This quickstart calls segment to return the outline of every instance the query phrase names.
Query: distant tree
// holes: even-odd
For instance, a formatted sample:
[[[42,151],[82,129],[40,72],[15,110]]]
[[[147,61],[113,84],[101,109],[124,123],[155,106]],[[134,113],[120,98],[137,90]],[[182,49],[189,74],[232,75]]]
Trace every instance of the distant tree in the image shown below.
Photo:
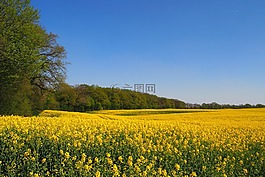
[[[75,109],[74,109],[75,111],[84,112],[89,111],[94,109],[94,103],[95,105],[93,98],[89,95],[90,93],[90,86],[83,84],[82,84],[74,87],[75,92],[77,96],[76,100]]]
[[[103,108],[101,103],[100,102],[96,102],[95,105],[94,111],[95,110],[102,110]]]
[[[134,105],[133,104],[133,99],[130,94],[130,91],[128,90],[123,90],[119,93],[120,99],[120,108],[123,109],[133,109]]]
[[[147,108],[147,104],[146,97],[147,94],[137,93],[135,100],[136,98],[136,108],[138,109],[142,109],[140,108],[145,109]]]
[[[244,105],[243,108],[252,108],[253,106],[247,103],[247,104]]]
[[[265,108],[265,105],[259,104],[258,104],[254,107],[259,108]]]
[[[50,110],[59,110],[60,108],[60,103],[57,101],[54,93],[49,92],[48,94],[47,92],[45,99],[45,103],[43,109]]]
[[[147,102],[147,107],[152,109],[161,108],[159,105],[159,98],[157,96],[153,95],[148,95],[146,100]]]
[[[175,108],[180,108],[181,109],[186,108],[186,103],[182,101],[174,99],[176,100],[174,100],[175,104]]]
[[[121,108],[120,105],[120,101],[121,103],[119,93],[116,92],[115,89],[112,89],[112,94],[111,92],[109,96],[111,104],[111,108],[109,109],[115,109],[113,110],[117,109],[120,109]]]
[[[227,104],[223,104],[222,107],[224,109],[232,108],[231,107],[231,105]]]
[[[95,103],[99,105],[100,102],[100,104],[103,110],[104,109],[109,109],[111,105],[111,104],[107,95],[104,91],[105,90],[99,87],[95,87],[97,88],[94,88],[94,92],[92,94],[93,98],[95,102]]]
[[[213,109],[221,109],[223,107],[221,105],[215,102],[213,102],[210,104],[210,108]]]
[[[76,104],[77,95],[73,87],[67,84],[61,84],[56,93],[56,99],[59,103],[60,107],[60,110],[69,111],[74,111]]]

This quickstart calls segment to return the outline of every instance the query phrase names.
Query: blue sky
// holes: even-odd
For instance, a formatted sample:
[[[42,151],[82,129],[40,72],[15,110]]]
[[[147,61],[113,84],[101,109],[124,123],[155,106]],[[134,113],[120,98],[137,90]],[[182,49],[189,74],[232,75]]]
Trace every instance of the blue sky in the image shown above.
[[[126,84],[132,85],[140,83],[147,84],[156,84],[156,95],[170,98],[174,98],[193,103],[213,102],[235,104],[249,104],[265,103],[265,1],[259,0],[74,0],[47,0],[43,1],[37,0],[32,0],[32,5],[40,11],[41,18],[40,23],[48,31],[59,35],[58,42],[65,47],[67,54],[67,61],[71,63],[67,68],[67,82],[72,85],[85,83],[90,85],[94,84],[105,87],[118,83],[117,87],[122,87]]]

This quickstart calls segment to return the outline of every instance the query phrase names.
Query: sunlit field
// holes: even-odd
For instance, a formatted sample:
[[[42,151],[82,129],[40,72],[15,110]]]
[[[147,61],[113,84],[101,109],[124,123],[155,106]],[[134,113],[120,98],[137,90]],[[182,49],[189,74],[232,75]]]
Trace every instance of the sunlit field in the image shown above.
[[[102,177],[123,176],[153,176],[208,177],[235,177],[246,176],[265,177],[265,109],[217,110],[187,110],[163,109],[161,110],[136,110],[104,111],[85,113],[73,113],[54,111],[44,111],[39,117],[22,117],[14,116],[0,117],[0,176],[6,176],[91,176]]]

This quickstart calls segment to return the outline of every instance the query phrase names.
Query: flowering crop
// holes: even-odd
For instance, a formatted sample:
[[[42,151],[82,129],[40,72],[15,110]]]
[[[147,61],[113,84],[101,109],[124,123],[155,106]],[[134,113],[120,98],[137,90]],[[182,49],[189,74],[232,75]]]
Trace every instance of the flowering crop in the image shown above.
[[[174,176],[186,177],[205,176],[228,177],[249,176],[265,176],[265,109],[219,110],[180,110],[136,110],[102,111],[87,113],[74,113],[58,111],[44,111],[39,117],[32,117],[6,116],[0,117],[0,175],[5,176],[94,176],[122,176],[159,176],[163,177]]]

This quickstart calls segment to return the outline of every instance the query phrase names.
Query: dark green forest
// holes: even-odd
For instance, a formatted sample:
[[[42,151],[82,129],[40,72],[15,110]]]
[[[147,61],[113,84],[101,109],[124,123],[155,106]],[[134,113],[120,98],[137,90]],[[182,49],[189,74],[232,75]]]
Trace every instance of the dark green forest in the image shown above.
[[[184,102],[174,99],[163,98],[158,96],[129,90],[116,88],[104,88],[94,85],[90,86],[85,84],[75,86],[71,86],[67,84],[61,84],[59,88],[54,92],[47,92],[38,96],[44,97],[38,102],[40,103],[35,103],[35,105],[39,105],[38,111],[45,109],[54,109],[59,110],[72,111],[85,112],[95,110],[106,110],[110,109],[114,110],[119,109],[146,109],[153,108],[151,109],[172,108],[186,108],[186,104]]]

